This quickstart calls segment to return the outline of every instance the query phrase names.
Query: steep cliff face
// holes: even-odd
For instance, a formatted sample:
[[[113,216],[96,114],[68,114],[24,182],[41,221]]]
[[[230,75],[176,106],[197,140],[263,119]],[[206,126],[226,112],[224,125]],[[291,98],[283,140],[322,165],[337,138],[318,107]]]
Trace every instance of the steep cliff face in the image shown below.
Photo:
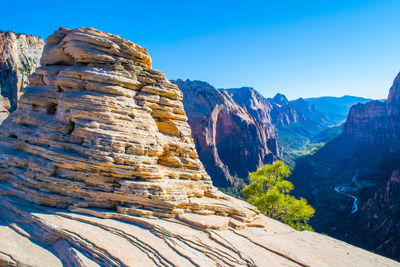
[[[28,83],[28,77],[39,64],[40,58],[44,45],[42,38],[36,36],[23,34],[17,34],[9,31],[5,32],[0,30],[0,89],[1,93],[0,100],[0,122],[4,120],[8,115],[8,114],[16,109],[18,99],[22,92],[22,90]]]
[[[301,112],[297,111],[294,106],[290,104],[285,95],[277,93],[274,98],[268,98],[268,101],[272,104],[273,108],[272,107],[271,115],[272,123],[277,127],[281,127],[307,120]]]
[[[389,145],[393,152],[400,152],[400,76],[400,72],[395,79],[391,88],[386,102],[376,101],[371,101],[367,103],[354,105],[350,110],[344,127],[344,134],[351,136],[359,140],[374,144],[384,144]]]
[[[192,136],[196,144],[199,156],[207,171],[213,179],[214,185],[224,187],[234,185],[236,181],[232,177],[247,178],[249,172],[252,172],[261,166],[271,162],[278,153],[278,150],[274,133],[272,126],[262,122],[253,117],[247,109],[238,105],[231,96],[224,91],[220,91],[205,82],[185,80],[174,81],[183,92],[183,101],[189,124],[192,130]]]
[[[224,92],[233,98],[236,103],[247,110],[250,115],[254,118],[268,125],[272,125],[271,113],[273,108],[270,102],[254,89],[250,87],[244,87],[240,88],[224,89],[223,92]],[[270,130],[272,133],[274,129],[271,126]]]
[[[398,216],[400,197],[400,169],[396,169],[392,174],[386,184],[379,189],[375,191],[373,195],[368,199],[364,203],[361,207],[361,213],[368,219],[363,221],[365,222],[369,231],[365,233],[367,241],[373,248],[373,252],[385,255],[399,259],[400,251],[400,216]]]
[[[334,123],[330,120],[329,116],[318,111],[315,105],[312,105],[307,101],[302,98],[298,98],[297,100],[291,101],[290,102],[291,105],[302,114],[303,114],[306,120],[312,121],[318,124],[327,125],[327,126],[334,125]]]
[[[298,160],[292,177],[295,187],[295,194],[308,198],[317,211],[311,222],[315,229],[335,237],[389,257],[399,260],[400,256],[399,214],[400,210],[399,202],[400,188],[399,183],[400,151],[399,141],[400,119],[398,115],[399,83],[399,74],[392,85],[387,102],[377,101],[371,101],[364,104],[355,104],[350,110],[344,128],[343,134],[338,138],[328,143],[313,155]]]
[[[41,62],[42,66],[35,71],[17,109],[4,122],[0,129],[0,266],[314,266],[328,265],[341,266],[396,266],[394,262],[331,238],[306,231],[300,232],[259,214],[256,208],[242,201],[228,197],[214,188],[197,155],[183,108],[181,91],[165,78],[162,72],[152,69],[150,57],[145,49],[120,37],[88,28],[70,30],[62,28],[48,38]]]

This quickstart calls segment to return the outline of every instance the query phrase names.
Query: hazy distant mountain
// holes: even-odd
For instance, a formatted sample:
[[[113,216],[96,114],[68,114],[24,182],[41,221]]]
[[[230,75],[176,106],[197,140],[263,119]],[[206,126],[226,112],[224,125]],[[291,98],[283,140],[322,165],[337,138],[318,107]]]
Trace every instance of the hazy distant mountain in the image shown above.
[[[272,98],[268,98],[268,100],[273,106],[271,113],[272,122],[277,128],[287,126],[291,124],[300,122],[306,120],[305,116],[294,107],[288,100],[285,95],[278,93]]]
[[[321,112],[316,108],[315,104],[310,104],[309,102],[302,98],[298,98],[297,100],[290,101],[291,104],[299,111],[304,115],[306,119],[312,121],[316,123],[325,125],[329,126],[334,123],[328,114],[325,114]]]
[[[304,98],[310,105],[314,105],[317,110],[322,113],[327,114],[328,118],[333,124],[338,125],[344,122],[347,116],[349,110],[351,106],[357,103],[364,103],[369,101],[373,99],[346,95],[341,97],[330,97],[332,96],[309,98]]]

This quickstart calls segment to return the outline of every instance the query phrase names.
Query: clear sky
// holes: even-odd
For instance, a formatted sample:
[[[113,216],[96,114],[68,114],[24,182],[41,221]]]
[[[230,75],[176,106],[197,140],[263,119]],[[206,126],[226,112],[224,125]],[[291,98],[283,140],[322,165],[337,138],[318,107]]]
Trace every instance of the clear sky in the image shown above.
[[[38,1],[10,0],[2,2],[0,29],[37,35],[46,37],[59,27],[74,28],[88,26],[119,35],[147,48],[153,59],[153,67],[164,71],[169,79],[186,78],[206,81],[218,88],[252,86],[268,98],[279,92],[284,93],[289,99],[328,95],[339,96],[347,94],[375,98],[386,98],[393,79],[400,70],[400,0],[319,0],[227,1],[189,1],[109,1]]]

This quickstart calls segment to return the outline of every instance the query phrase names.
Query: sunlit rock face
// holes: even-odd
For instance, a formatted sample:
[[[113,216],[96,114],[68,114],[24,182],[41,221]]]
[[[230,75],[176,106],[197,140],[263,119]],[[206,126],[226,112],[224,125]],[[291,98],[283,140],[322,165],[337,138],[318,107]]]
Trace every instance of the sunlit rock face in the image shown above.
[[[234,97],[231,90],[219,90],[205,82],[178,79],[174,81],[183,92],[183,101],[189,124],[192,130],[192,136],[195,142],[200,158],[208,173],[212,178],[214,185],[222,187],[233,186],[247,178],[249,173],[255,171],[260,167],[273,161],[279,154],[274,128],[270,122],[269,115],[269,110],[264,110],[258,114],[255,105],[261,106],[266,104],[258,98],[259,94],[252,89],[251,94],[242,97],[253,103],[253,110],[242,104],[242,100]],[[244,88],[240,88],[240,92],[246,93]]]
[[[57,207],[92,207],[111,208],[124,213],[154,215],[171,217],[191,211],[211,214],[220,213],[239,217],[244,221],[252,221],[258,212],[253,208],[243,204],[233,205],[233,199],[218,194],[197,155],[182,103],[182,94],[178,87],[167,80],[161,72],[151,68],[151,59],[145,49],[120,37],[88,28],[81,28],[74,30],[60,29],[47,39],[41,62],[41,66],[29,78],[30,83],[20,100],[19,107],[3,124],[1,131],[0,165],[2,169],[2,192],[42,204]]]
[[[256,208],[242,201],[231,198],[216,190],[198,158],[182,106],[182,92],[165,78],[162,72],[151,69],[151,60],[145,49],[118,36],[87,28],[71,30],[61,28],[47,39],[40,67],[30,77],[30,84],[21,98],[18,107],[4,122],[0,130],[0,266],[316,266],[395,266],[397,263],[328,237],[307,231],[301,232],[259,214]]]
[[[44,45],[43,39],[37,36],[22,34],[18,34],[9,31],[5,32],[0,30],[0,89],[1,93],[0,100],[0,122],[4,120],[8,115],[8,114],[16,109],[19,96],[23,93],[23,89],[28,83],[28,77],[39,64]]]
[[[364,104],[355,104],[350,110],[344,128],[344,134],[352,136],[359,140],[374,144],[382,144],[389,145],[392,152],[400,152],[400,72],[395,79],[391,88],[386,102],[376,101],[371,101]]]

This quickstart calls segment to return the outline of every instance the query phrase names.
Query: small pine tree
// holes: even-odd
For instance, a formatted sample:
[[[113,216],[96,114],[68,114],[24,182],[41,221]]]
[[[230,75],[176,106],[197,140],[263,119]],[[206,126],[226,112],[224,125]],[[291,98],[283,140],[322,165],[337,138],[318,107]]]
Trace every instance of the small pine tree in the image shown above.
[[[279,220],[298,230],[313,230],[308,222],[315,212],[315,210],[311,206],[307,204],[307,200],[303,198],[297,199],[288,193],[293,190],[294,186],[290,181],[285,180],[290,174],[289,168],[281,161],[277,161],[272,164],[266,165],[260,168],[255,172],[249,174],[249,179],[251,183],[247,186],[243,188],[242,193],[247,198],[246,201],[255,206],[264,214],[271,218]]]

